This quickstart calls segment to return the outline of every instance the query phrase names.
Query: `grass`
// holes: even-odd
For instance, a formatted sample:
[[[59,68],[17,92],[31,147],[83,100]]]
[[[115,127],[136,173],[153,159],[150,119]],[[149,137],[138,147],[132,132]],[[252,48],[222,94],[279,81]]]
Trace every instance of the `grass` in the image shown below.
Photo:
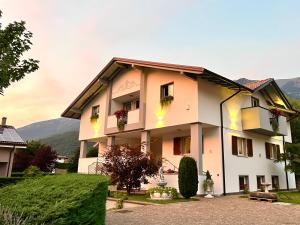
[[[106,177],[94,175],[68,174],[62,175],[46,176],[39,178],[29,179],[19,182],[15,185],[10,185],[0,189],[0,205],[5,208],[27,219],[26,224],[41,224],[60,225],[83,224],[100,225],[104,224],[105,218],[105,204],[107,193],[107,186],[108,180]]]
[[[128,196],[127,195],[127,200],[142,202],[152,203],[161,204],[179,203],[180,202],[197,201],[199,201],[199,199],[193,198],[187,199],[183,198],[179,198],[170,200],[151,200],[149,196],[150,195],[144,194],[132,194]],[[125,193],[124,194],[125,196]]]
[[[300,192],[279,192],[277,193],[278,199],[281,203],[282,202],[298,204],[300,204]]]

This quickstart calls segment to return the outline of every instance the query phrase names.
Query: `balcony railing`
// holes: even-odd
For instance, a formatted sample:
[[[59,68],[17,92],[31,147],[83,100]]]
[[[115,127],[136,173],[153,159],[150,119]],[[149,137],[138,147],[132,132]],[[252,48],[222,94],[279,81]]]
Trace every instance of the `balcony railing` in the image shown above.
[[[251,107],[247,108],[243,108],[242,111],[242,122],[243,130],[250,131],[254,131],[258,133],[264,134],[269,136],[273,136],[278,135],[278,136],[287,135],[287,122],[286,117],[282,116],[278,116],[278,131],[276,132],[273,130],[272,125],[272,116],[269,110],[265,108],[261,107]]]
[[[128,111],[127,120],[127,125],[132,124],[138,123],[139,121],[139,109],[135,109],[135,110]],[[117,126],[117,119],[115,115],[112,115],[108,116],[107,124],[107,128],[116,128]],[[127,126],[125,124],[125,131]]]

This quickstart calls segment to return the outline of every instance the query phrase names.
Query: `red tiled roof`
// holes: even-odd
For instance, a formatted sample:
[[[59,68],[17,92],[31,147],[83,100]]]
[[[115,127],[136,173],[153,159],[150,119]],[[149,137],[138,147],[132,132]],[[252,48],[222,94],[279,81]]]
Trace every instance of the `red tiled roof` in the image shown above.
[[[260,87],[270,81],[274,79],[271,78],[266,79],[262,80],[254,81],[243,85],[252,90],[254,90]]]

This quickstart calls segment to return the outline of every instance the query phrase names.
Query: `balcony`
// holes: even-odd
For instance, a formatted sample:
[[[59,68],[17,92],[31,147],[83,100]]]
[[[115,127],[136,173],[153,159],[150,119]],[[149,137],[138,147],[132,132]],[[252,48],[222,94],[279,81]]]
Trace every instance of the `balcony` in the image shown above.
[[[286,117],[282,116],[278,116],[278,122],[279,128],[277,134],[274,133],[271,123],[271,118],[272,116],[268,109],[267,109],[260,107],[248,107],[250,108],[246,108],[242,109],[242,122],[243,130],[248,131],[253,131],[262,134],[270,136],[272,136],[279,135],[277,136],[287,135],[287,122]]]
[[[130,125],[136,124],[139,123],[139,114],[140,110],[139,109],[135,109],[135,110],[128,111],[127,120],[127,125],[126,123],[124,131],[131,130]],[[116,128],[117,130],[117,119],[115,115],[109,115],[107,121],[107,128]]]

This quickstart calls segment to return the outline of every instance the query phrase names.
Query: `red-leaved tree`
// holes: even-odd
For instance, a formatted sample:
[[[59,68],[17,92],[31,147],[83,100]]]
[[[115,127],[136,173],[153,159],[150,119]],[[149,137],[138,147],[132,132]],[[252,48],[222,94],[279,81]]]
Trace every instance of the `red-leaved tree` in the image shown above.
[[[141,183],[148,183],[147,178],[155,176],[158,170],[158,167],[152,159],[151,161],[149,154],[142,152],[140,146],[128,146],[130,145],[123,146],[115,145],[109,147],[103,155],[104,160],[102,164],[101,171],[105,174],[110,176],[112,184],[116,184],[120,187],[125,187],[128,194],[130,194],[132,188],[139,188]]]
[[[21,149],[17,151],[16,152],[14,156],[13,165],[13,170],[18,172],[22,172],[23,171],[30,166],[30,164],[33,158],[33,155],[30,154],[26,151],[22,149]]]
[[[31,164],[40,168],[40,170],[47,172],[50,172],[53,168],[55,164],[56,158],[57,160],[57,155],[56,151],[52,150],[53,149],[49,146],[43,146],[43,147],[39,149],[35,152],[34,157],[31,163]]]

